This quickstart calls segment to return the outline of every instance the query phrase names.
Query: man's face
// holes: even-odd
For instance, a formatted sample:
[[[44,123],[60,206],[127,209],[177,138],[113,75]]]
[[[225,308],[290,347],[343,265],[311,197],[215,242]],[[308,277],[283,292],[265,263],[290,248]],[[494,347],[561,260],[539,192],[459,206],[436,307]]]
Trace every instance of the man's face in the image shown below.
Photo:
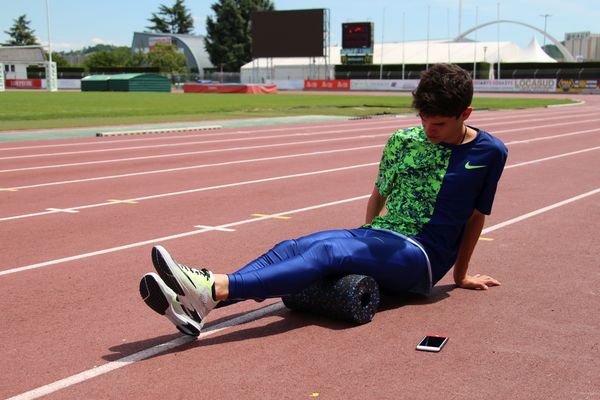
[[[444,143],[451,144],[460,144],[464,133],[464,122],[469,116],[472,110],[469,106],[459,117],[429,116],[419,115],[427,137],[430,142],[434,144]]]

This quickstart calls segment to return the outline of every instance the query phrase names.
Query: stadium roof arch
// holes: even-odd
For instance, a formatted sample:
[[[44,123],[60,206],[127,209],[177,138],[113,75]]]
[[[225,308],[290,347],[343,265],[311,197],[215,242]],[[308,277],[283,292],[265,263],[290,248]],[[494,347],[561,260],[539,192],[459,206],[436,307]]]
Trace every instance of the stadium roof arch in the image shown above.
[[[561,52],[565,58],[566,61],[573,62],[576,60],[569,51],[562,43],[552,36],[546,32],[532,25],[525,23],[517,21],[509,20],[496,20],[490,22],[484,23],[476,26],[458,35],[454,40],[458,42],[465,39],[469,34],[480,29],[490,25],[507,23],[521,25],[536,31],[540,33],[550,40]]]
[[[558,62],[544,52],[534,37],[526,48],[522,48],[512,41],[495,41],[479,42],[464,40],[459,42],[446,40],[421,40],[401,42],[376,43],[373,48],[373,65],[388,64],[422,64],[449,63],[499,63],[517,63],[528,62],[554,63]],[[257,59],[241,67],[241,80],[245,83],[271,79],[291,80],[298,79],[327,79],[334,75],[334,65],[340,63],[341,57],[341,46],[332,46],[329,50],[330,59],[326,61],[322,58],[287,58]]]
[[[205,68],[214,68],[205,49],[204,41],[204,37],[200,36],[183,34],[156,33],[150,32],[134,32],[132,43],[132,51],[141,50],[145,52],[149,51],[152,46],[158,43],[167,43],[175,45],[178,49],[182,49],[187,61],[187,67],[191,70],[196,70],[202,79]]]

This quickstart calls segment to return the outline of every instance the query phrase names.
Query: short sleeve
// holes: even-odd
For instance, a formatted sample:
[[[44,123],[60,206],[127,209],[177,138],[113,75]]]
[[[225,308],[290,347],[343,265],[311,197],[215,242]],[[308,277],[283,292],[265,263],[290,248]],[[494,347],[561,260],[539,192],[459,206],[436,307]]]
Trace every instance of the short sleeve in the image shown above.
[[[497,188],[498,183],[502,174],[508,154],[508,150],[504,144],[500,143],[493,155],[493,160],[489,163],[488,173],[482,190],[476,200],[475,208],[482,213],[487,215],[491,214],[492,206]]]
[[[392,135],[383,150],[382,156],[380,161],[378,173],[375,184],[380,194],[385,197],[390,195],[394,186],[395,179],[397,175],[397,170],[400,147],[396,135]]]

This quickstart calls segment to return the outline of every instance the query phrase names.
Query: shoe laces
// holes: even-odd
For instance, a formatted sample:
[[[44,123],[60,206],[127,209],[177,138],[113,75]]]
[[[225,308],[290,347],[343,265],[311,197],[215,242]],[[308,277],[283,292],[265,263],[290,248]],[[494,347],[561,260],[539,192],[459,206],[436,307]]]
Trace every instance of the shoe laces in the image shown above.
[[[195,274],[204,276],[207,280],[209,280],[211,275],[209,270],[205,268],[198,269],[187,266],[183,264],[178,264],[179,266],[187,271]]]

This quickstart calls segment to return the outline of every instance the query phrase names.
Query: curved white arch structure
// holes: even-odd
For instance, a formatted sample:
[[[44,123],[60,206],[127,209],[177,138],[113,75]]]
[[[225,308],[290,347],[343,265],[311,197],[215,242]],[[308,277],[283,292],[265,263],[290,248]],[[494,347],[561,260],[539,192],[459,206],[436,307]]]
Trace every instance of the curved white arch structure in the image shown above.
[[[471,33],[484,27],[491,25],[505,23],[515,24],[524,26],[534,30],[540,33],[550,40],[561,52],[565,58],[565,60],[571,62],[575,62],[575,59],[568,49],[552,36],[545,32],[533,26],[522,22],[509,20],[497,20],[478,25],[460,34],[453,41],[459,41],[465,38]]]

